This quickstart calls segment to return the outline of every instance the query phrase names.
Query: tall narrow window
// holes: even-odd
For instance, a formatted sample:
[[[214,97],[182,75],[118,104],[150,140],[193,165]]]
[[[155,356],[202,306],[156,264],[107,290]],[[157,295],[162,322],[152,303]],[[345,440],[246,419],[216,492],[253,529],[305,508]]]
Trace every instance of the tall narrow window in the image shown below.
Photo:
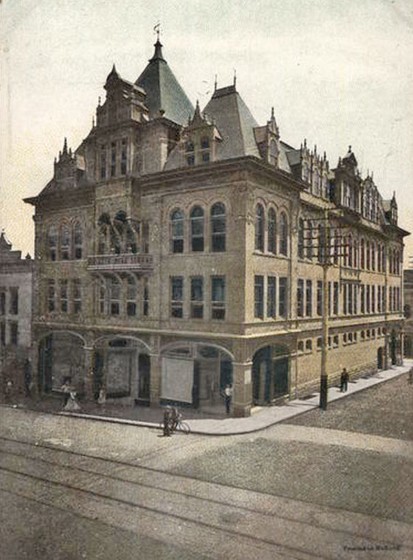
[[[298,279],[297,284],[297,317],[303,317],[304,313],[304,280],[300,279]]]
[[[371,270],[375,271],[376,269],[376,246],[374,240],[371,244]]]
[[[204,212],[202,208],[197,206],[192,209],[190,216],[191,238],[191,251],[204,251]]]
[[[47,289],[47,308],[48,312],[53,312],[55,309],[56,291],[55,284],[55,280],[51,279],[48,280]]]
[[[192,141],[187,141],[185,145],[186,159],[187,163],[189,166],[193,166],[195,164],[194,145]]]
[[[10,335],[10,344],[14,346],[17,346],[18,344],[18,323],[16,322],[11,322],[9,323]]]
[[[60,231],[60,256],[62,260],[70,260],[70,253],[71,249],[70,245],[71,239],[71,234],[70,229],[68,225],[62,225]]]
[[[111,145],[111,164],[110,168],[111,172],[111,177],[115,177],[116,175],[116,161],[117,155],[116,142],[112,142]]]
[[[79,260],[82,259],[83,234],[82,229],[82,228],[79,222],[76,222],[74,226],[74,247],[75,259]]]
[[[6,314],[6,289],[4,288],[0,288],[0,315],[3,316]]]
[[[288,254],[288,223],[286,214],[283,211],[280,215],[280,228],[279,251],[282,256],[283,255],[287,256]]]
[[[149,313],[150,300],[149,287],[149,283],[148,278],[145,277],[143,280],[143,315],[148,317]]]
[[[278,300],[279,304],[279,316],[284,318],[287,317],[287,288],[288,286],[286,277],[280,277],[279,280]]]
[[[184,213],[180,210],[174,210],[171,215],[171,249],[173,253],[183,253],[184,247]]]
[[[82,291],[81,280],[79,279],[75,279],[74,278],[72,287],[73,289],[73,312],[76,314],[80,313],[82,309]]]
[[[127,280],[126,297],[126,310],[128,317],[132,317],[136,316],[137,312],[137,282],[135,278],[129,275]]]
[[[51,226],[49,229],[48,234],[48,244],[49,256],[50,260],[55,261],[56,261],[57,257],[58,230],[55,226]]]
[[[323,310],[323,282],[321,281],[317,281],[317,314],[318,316],[322,316]]]
[[[203,319],[204,303],[203,277],[195,277],[191,279],[191,317]]]
[[[360,300],[360,310],[361,314],[365,314],[365,302],[366,300],[365,295],[366,291],[365,289],[365,285],[361,285]]]
[[[268,215],[268,225],[267,229],[268,235],[268,252],[275,254],[277,250],[277,229],[276,214],[274,209],[270,208]]]
[[[19,292],[17,287],[11,287],[9,290],[10,302],[9,306],[9,310],[10,314],[15,315],[17,315],[19,311]]]
[[[59,281],[60,289],[60,308],[61,312],[63,312],[67,313],[68,311],[68,280],[66,279],[62,279]]]
[[[3,321],[1,322],[0,323],[0,345],[3,346],[6,344],[6,326],[4,321]]]
[[[174,276],[176,277],[171,277],[171,317],[180,318],[184,317],[183,316],[183,277]]]
[[[211,209],[211,248],[213,252],[222,252],[226,250],[226,217],[225,204],[218,202],[213,205]]]
[[[211,278],[211,318],[221,320],[225,319],[225,309],[226,305],[225,298],[225,277],[221,276],[216,276]]]
[[[365,266],[365,243],[364,238],[362,238],[360,244],[360,268],[364,270]]]
[[[333,286],[333,313],[334,315],[338,315],[339,311],[339,283],[334,281]]]
[[[307,224],[306,247],[306,256],[309,260],[313,258],[313,225],[310,219],[305,223]]]
[[[370,252],[370,243],[368,240],[366,243],[366,269],[369,270],[370,270],[371,266],[371,262],[370,257],[371,253]]]
[[[121,148],[121,173],[122,175],[126,175],[127,171],[127,141],[126,139],[122,139]]]
[[[298,233],[298,257],[302,259],[304,258],[304,220],[300,218],[299,222]]]
[[[106,301],[107,287],[107,283],[106,279],[102,278],[101,278],[98,285],[98,303],[99,313],[103,315],[104,314],[106,313]]]
[[[106,168],[107,164],[106,157],[106,145],[102,145],[101,147],[100,154],[100,179],[102,180],[106,179]]]
[[[312,315],[312,281],[307,279],[306,284],[306,316],[311,317]]]
[[[267,317],[276,318],[276,277],[270,275],[267,279]]]
[[[264,315],[264,277],[256,275],[254,278],[254,317],[257,318],[263,319]]]
[[[264,209],[261,204],[257,204],[256,208],[255,225],[255,250],[263,252],[264,250]]]
[[[117,277],[112,277],[110,280],[110,315],[120,315],[121,288],[121,283]]]

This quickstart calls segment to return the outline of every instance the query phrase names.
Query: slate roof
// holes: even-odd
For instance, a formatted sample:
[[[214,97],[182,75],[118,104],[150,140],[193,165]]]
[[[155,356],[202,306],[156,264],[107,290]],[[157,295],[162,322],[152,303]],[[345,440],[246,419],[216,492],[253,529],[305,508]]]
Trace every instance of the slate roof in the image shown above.
[[[144,89],[147,95],[146,100],[146,104],[149,110],[150,118],[155,118],[161,116],[160,111],[164,111],[163,116],[176,123],[183,125],[187,123],[188,119],[194,113],[194,107],[173,74],[162,54],[162,45],[159,40],[154,44],[155,48],[154,56],[149,61],[149,63],[134,84]]]
[[[217,147],[217,160],[227,159],[249,155],[252,156],[260,157],[259,151],[255,140],[254,129],[258,125],[248,108],[236,90],[234,85],[217,89],[203,111],[207,116],[209,120],[213,120],[221,135],[223,140]]]

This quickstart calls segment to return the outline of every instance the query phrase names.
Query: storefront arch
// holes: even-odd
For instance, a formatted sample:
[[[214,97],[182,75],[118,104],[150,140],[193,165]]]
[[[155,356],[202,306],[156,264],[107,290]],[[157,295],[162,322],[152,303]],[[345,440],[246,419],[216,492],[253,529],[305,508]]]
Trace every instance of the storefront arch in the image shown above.
[[[289,383],[290,355],[288,347],[281,345],[270,345],[259,349],[254,353],[252,364],[252,378],[253,400],[254,404],[268,404],[289,394]]]
[[[106,399],[122,400],[126,404],[149,404],[150,396],[150,377],[151,371],[150,348],[144,341],[132,336],[110,335],[98,338],[94,344],[93,390],[96,400],[102,392]]]
[[[70,383],[81,395],[84,391],[85,363],[85,339],[77,333],[70,331],[52,331],[47,333],[40,339],[38,348],[39,356],[38,370],[39,387],[40,393],[50,393],[53,391],[59,391],[65,379],[70,378]]]
[[[224,412],[224,401],[222,394],[227,384],[233,385],[233,356],[228,350],[219,345],[206,343],[183,343],[169,344],[162,349],[161,356],[162,369],[161,378],[161,402],[175,404],[219,412]]]

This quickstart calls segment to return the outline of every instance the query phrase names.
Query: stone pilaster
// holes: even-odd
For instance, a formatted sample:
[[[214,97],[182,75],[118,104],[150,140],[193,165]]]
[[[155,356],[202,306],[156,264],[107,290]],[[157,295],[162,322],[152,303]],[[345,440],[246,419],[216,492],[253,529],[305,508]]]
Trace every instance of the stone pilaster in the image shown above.
[[[245,417],[250,416],[252,401],[252,364],[250,361],[241,363],[233,362],[233,396],[232,401],[233,417]]]

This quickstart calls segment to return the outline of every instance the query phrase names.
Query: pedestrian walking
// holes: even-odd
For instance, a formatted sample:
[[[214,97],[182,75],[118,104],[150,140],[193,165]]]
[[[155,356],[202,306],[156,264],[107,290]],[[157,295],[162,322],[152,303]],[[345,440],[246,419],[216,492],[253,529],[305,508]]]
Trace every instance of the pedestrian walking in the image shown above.
[[[69,393],[68,399],[64,407],[64,410],[72,412],[81,410],[81,408],[77,400],[77,395],[75,391],[71,390]]]
[[[346,369],[347,368],[343,368],[341,375],[340,382],[340,388],[341,392],[347,392],[348,388],[349,375]]]
[[[71,387],[71,377],[66,377],[64,378],[63,383],[61,387],[61,391],[63,392],[63,409],[65,408],[70,397]]]
[[[232,386],[229,384],[227,384],[224,390],[224,397],[225,401],[226,413],[228,415],[230,414],[230,410],[232,398],[232,392],[233,394]]]
[[[10,403],[12,399],[13,387],[13,383],[11,379],[9,378],[7,378],[5,383],[4,386],[4,393],[5,401],[6,403]]]

